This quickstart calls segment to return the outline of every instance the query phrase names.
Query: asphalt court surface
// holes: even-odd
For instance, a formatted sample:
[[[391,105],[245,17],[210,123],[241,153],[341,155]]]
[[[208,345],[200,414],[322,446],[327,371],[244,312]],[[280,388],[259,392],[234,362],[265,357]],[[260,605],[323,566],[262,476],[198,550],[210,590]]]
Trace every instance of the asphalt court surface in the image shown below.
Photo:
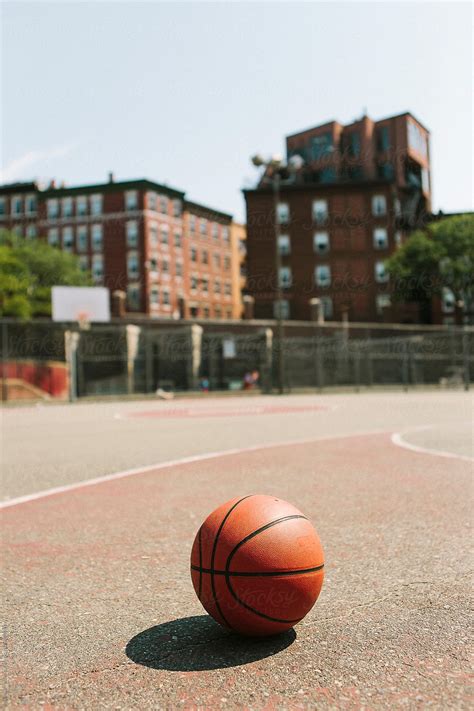
[[[101,708],[467,708],[473,705],[468,693],[468,605],[472,559],[470,540],[472,477],[471,395],[433,392],[237,399],[160,403],[139,402],[15,409],[2,412],[5,502],[56,487],[77,487],[3,509],[6,618],[4,649],[6,707]],[[258,642],[230,636],[207,617],[194,594],[189,575],[189,552],[197,529],[209,511],[230,498],[256,492],[269,493],[291,501],[315,523],[326,554],[326,578],[321,596],[308,617],[285,636]],[[85,487],[80,483],[123,471],[130,475]],[[163,416],[167,406],[192,409],[193,416]],[[135,415],[157,409],[159,417]]]

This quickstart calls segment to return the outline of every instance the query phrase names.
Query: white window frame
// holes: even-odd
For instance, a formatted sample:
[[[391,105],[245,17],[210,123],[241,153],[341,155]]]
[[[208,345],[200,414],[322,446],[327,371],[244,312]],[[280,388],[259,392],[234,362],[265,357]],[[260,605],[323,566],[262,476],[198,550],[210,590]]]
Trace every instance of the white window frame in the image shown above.
[[[328,201],[325,199],[314,199],[312,205],[312,215],[313,221],[319,224],[324,223],[328,218]]]
[[[140,284],[136,282],[130,282],[127,286],[127,308],[132,311],[140,308],[141,297],[141,293]],[[130,302],[132,301],[131,296],[132,292],[134,295],[133,304]]]
[[[126,223],[126,242],[127,248],[133,249],[138,247],[139,239],[139,229],[137,220],[128,220]]]
[[[89,243],[88,226],[86,225],[78,225],[76,232],[76,249],[78,253],[88,252]]]
[[[278,237],[278,248],[280,256],[287,256],[291,254],[291,242],[289,234],[280,234]]]
[[[201,236],[207,236],[207,227],[208,223],[206,219],[205,218],[201,218],[199,222],[199,232]]]
[[[330,265],[324,264],[320,264],[315,267],[314,277],[316,285],[321,288],[328,288],[331,284],[332,278]]]
[[[99,193],[90,195],[90,214],[94,216],[101,215],[103,211],[103,195]]]
[[[47,200],[47,219],[56,219],[59,215],[59,203],[57,198],[51,198]]]
[[[373,229],[373,245],[376,250],[384,250],[388,249],[389,244],[388,233],[387,229],[383,227],[377,227]]]
[[[175,230],[174,233],[173,240],[174,248],[177,249],[182,249],[182,233],[179,231]]]
[[[167,196],[161,195],[159,197],[160,209],[160,213],[168,215],[169,207],[169,200]]]
[[[28,194],[25,198],[25,213],[29,215],[33,215],[37,213],[37,198],[35,194]],[[30,201],[33,201],[34,205],[34,209],[30,209]]]
[[[372,214],[375,216],[385,216],[387,213],[387,205],[386,196],[382,194],[377,194],[372,196],[372,202],[371,200],[372,210]]]
[[[173,199],[172,204],[172,208],[173,216],[177,218],[182,216],[182,201],[179,199]]]
[[[129,190],[125,192],[125,211],[134,211],[138,209],[138,190]]]
[[[62,198],[61,205],[61,211],[62,217],[72,217],[74,213],[73,199],[70,195],[66,197]]]
[[[290,210],[288,202],[279,202],[277,206],[277,220],[279,224],[288,224],[290,221]]]
[[[67,226],[62,228],[62,246],[63,250],[68,252],[72,252],[74,247],[74,232],[72,226]],[[66,241],[67,238],[67,243]]]
[[[76,197],[76,216],[86,216],[88,213],[88,204],[86,195],[81,195]]]
[[[147,205],[148,209],[155,212],[156,211],[157,203],[157,193],[153,191],[149,191],[147,195]]]
[[[59,229],[55,227],[56,228],[50,228],[48,231],[48,244],[53,247],[58,247],[60,243],[60,240]]]
[[[127,263],[126,265],[128,278],[134,280],[138,278],[140,274],[140,270],[139,255],[137,250],[132,250],[127,253]],[[137,268],[131,268],[132,260],[134,265],[135,264]]]
[[[160,302],[160,294],[158,284],[157,286],[156,284],[151,286],[150,291],[150,305],[153,306],[159,306]]]
[[[281,266],[279,269],[278,280],[279,278],[279,284],[280,288],[290,288],[292,285],[292,272],[290,266]]]
[[[169,247],[169,225],[165,224],[161,224],[160,228],[161,236],[161,244],[165,247]]]
[[[98,282],[103,280],[104,272],[104,259],[102,254],[97,253],[92,256],[91,265],[91,270],[93,277],[94,281]],[[100,264],[101,267],[99,272],[97,271],[96,264]]]
[[[83,271],[88,271],[89,269],[89,256],[85,254],[82,254],[78,256],[79,268]]]
[[[330,249],[330,245],[329,234],[327,231],[316,231],[313,236],[313,249],[315,253],[320,254],[324,254],[328,253]]]
[[[91,248],[93,252],[101,252],[103,249],[103,226],[99,223],[94,223],[91,228]],[[100,235],[99,239],[96,238]]]
[[[221,233],[222,231],[222,238],[223,242],[228,243],[230,242],[230,232],[228,227],[226,226],[222,226]]]
[[[24,212],[23,199],[21,195],[14,195],[11,199],[11,212],[12,216],[19,216],[23,214]],[[15,209],[17,204],[19,206],[19,210]]]
[[[374,267],[374,271],[375,281],[378,283],[387,283],[389,280],[389,274],[385,269],[384,262],[379,260],[375,262]]]
[[[27,225],[26,230],[26,237],[29,239],[36,239],[37,235],[37,231],[36,224],[32,223]]]

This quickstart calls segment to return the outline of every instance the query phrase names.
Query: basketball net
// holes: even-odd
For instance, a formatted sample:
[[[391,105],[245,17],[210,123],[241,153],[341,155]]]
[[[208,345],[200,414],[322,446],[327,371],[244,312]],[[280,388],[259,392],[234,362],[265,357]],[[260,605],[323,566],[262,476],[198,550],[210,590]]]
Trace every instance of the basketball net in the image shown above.
[[[91,325],[90,323],[89,316],[89,312],[85,311],[81,311],[77,313],[77,319],[79,327],[79,329],[83,331],[85,330],[89,330]]]

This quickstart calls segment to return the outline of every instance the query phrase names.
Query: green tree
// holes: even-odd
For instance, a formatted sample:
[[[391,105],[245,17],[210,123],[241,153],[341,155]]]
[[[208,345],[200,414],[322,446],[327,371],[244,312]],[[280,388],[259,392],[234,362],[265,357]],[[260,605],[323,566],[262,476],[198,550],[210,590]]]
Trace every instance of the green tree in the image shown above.
[[[392,280],[395,300],[417,302],[425,309],[430,305],[434,295],[440,296],[444,288],[450,289],[454,297],[458,319],[460,320],[463,308],[470,311],[474,294],[474,215],[459,215],[431,223],[424,232],[419,230],[413,233],[401,248],[387,261],[386,266]]]
[[[91,274],[81,270],[77,257],[50,246],[42,240],[29,241],[7,232],[3,232],[0,237],[0,316],[10,316],[24,318],[51,315],[51,287],[56,285],[87,286],[92,284]]]

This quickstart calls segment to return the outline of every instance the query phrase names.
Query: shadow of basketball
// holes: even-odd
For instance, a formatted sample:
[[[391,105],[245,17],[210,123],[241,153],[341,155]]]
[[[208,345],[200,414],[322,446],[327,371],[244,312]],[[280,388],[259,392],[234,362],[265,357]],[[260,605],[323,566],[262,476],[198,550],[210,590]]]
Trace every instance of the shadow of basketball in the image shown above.
[[[243,665],[276,654],[292,644],[297,636],[293,629],[276,636],[263,638],[250,638],[242,637],[226,631],[206,615],[200,615],[178,619],[149,628],[134,636],[128,643],[125,650],[128,657],[137,664],[156,669],[164,669],[172,671],[193,671],[208,670]]]

